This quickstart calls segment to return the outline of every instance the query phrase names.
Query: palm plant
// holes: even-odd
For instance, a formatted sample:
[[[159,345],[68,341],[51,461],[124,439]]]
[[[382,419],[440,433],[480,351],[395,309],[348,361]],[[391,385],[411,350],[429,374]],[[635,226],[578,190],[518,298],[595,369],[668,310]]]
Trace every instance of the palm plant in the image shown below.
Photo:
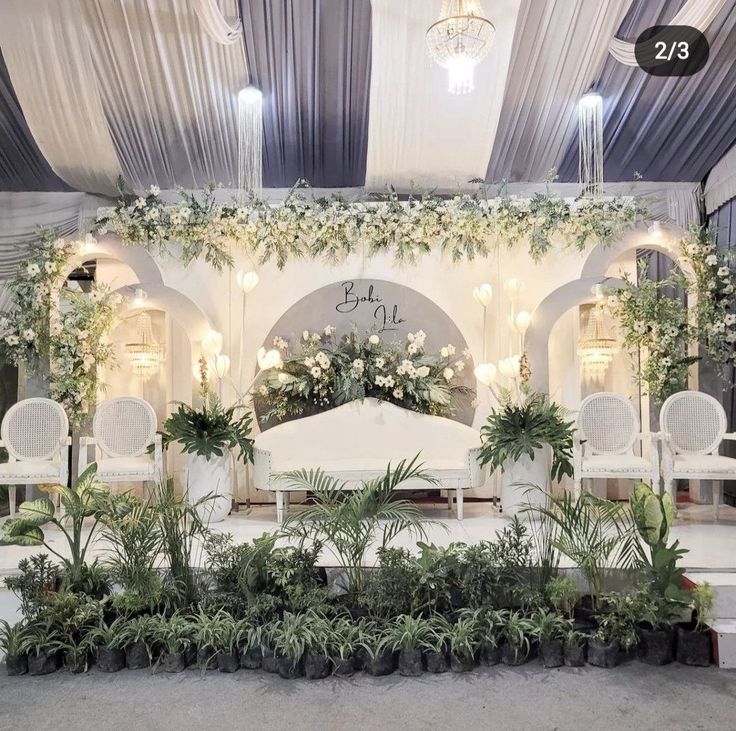
[[[319,470],[285,472],[280,477],[293,489],[307,490],[314,493],[314,503],[289,516],[284,526],[284,532],[303,546],[306,540],[317,541],[330,549],[346,573],[349,589],[353,596],[358,596],[364,588],[366,553],[377,540],[381,547],[386,547],[400,532],[409,531],[425,539],[427,521],[416,506],[406,500],[396,498],[394,492],[397,486],[408,480],[421,481],[431,485],[437,483],[417,462],[418,456],[408,462],[404,459],[393,469],[389,463],[385,476],[364,483],[360,489],[354,490],[348,488],[347,484]]]
[[[597,608],[603,589],[606,568],[616,566],[622,569],[631,569],[640,565],[640,545],[636,529],[629,514],[621,504],[600,498],[584,492],[576,497],[567,492],[560,497],[549,496],[548,505],[530,505],[529,510],[537,512],[545,518],[550,530],[554,531],[553,544],[560,552],[578,565],[589,585],[593,607]]]

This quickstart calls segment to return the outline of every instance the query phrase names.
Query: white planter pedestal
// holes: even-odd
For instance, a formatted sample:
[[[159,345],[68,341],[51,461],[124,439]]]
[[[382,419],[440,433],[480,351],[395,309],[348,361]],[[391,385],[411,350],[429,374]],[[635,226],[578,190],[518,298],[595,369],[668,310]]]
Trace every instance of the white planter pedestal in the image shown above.
[[[206,496],[212,496],[197,509],[200,519],[206,523],[213,523],[223,521],[230,511],[232,504],[232,463],[230,454],[226,453],[221,457],[213,457],[207,458],[194,454],[188,455],[188,468],[187,493],[190,504],[194,504]]]
[[[501,504],[504,516],[511,519],[518,514],[523,518],[524,513],[518,513],[522,508],[530,504],[546,505],[546,494],[550,489],[551,449],[547,444],[541,448],[535,450],[533,460],[525,454],[518,461],[505,463],[502,477]],[[531,487],[536,486],[542,489],[544,493]]]

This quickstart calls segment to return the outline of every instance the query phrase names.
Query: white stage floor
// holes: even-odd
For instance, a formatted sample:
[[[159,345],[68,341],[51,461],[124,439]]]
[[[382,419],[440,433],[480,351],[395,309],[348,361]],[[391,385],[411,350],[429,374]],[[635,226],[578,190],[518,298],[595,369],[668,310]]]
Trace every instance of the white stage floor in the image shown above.
[[[681,507],[677,521],[671,532],[671,539],[679,539],[681,546],[689,551],[682,562],[688,569],[724,571],[736,571],[736,508],[722,506],[718,522],[714,521],[712,507],[689,504]],[[465,519],[459,522],[446,507],[446,502],[420,504],[423,514],[436,522],[427,526],[427,542],[446,546],[453,542],[477,542],[483,540],[493,540],[496,532],[509,522],[497,512],[490,503],[465,502]],[[233,514],[222,522],[212,526],[213,530],[231,533],[237,542],[243,542],[277,529],[274,506],[259,505]],[[15,573],[20,559],[41,551],[43,547],[0,546],[0,576]],[[52,529],[47,531],[48,539],[55,550],[65,555],[66,544],[59,531]],[[392,545],[414,549],[417,538],[407,533],[397,537]],[[89,558],[102,554],[104,542],[100,540],[90,551]],[[320,561],[325,565],[335,565],[327,552]],[[298,506],[293,506],[291,510],[299,510]]]

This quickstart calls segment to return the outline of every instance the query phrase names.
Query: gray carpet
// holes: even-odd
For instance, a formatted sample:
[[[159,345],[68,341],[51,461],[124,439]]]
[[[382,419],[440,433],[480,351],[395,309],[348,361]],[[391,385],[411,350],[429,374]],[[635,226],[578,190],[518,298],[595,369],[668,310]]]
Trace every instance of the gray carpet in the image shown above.
[[[0,676],[0,729],[64,730],[75,729],[238,729],[348,729],[356,731],[379,729],[491,729],[514,730],[561,729],[658,731],[736,729],[736,673],[713,668],[688,668],[677,665],[654,669],[635,662],[609,671],[595,668],[544,670],[535,663],[519,668],[498,667],[461,675],[373,678],[360,674],[346,680],[288,681],[261,672],[241,671],[231,676],[212,672],[203,678],[192,668],[177,676],[125,670],[110,676],[94,671],[83,677],[62,672],[52,676],[11,678]]]

